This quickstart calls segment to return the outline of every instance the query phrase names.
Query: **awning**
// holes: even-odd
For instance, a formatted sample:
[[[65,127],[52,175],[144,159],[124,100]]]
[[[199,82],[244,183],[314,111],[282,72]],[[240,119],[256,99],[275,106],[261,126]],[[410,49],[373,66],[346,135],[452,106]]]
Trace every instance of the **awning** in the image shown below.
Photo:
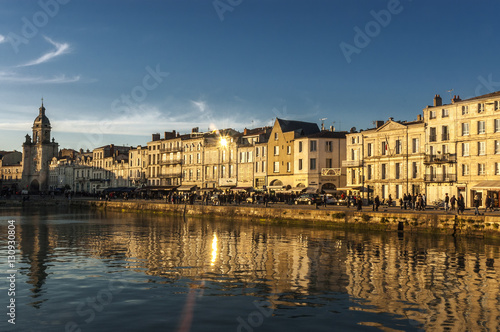
[[[294,192],[301,192],[307,189],[306,187],[291,187],[293,188],[289,189],[289,191]]]
[[[318,189],[314,187],[307,187],[304,192],[307,193],[317,193],[318,191]]]
[[[267,186],[267,188],[268,190],[281,191],[285,189],[286,187],[282,185],[280,186]]]
[[[249,191],[254,188],[250,187],[234,187],[236,188],[231,188],[232,191]]]
[[[175,189],[178,186],[148,186],[137,189],[135,190],[137,191],[167,191]]]
[[[354,186],[352,187],[347,187],[337,188],[337,191],[341,191],[352,190],[363,192],[373,192],[373,189],[364,187],[362,186]]]
[[[500,190],[500,181],[495,181],[492,180],[488,181],[484,181],[472,186],[472,189],[483,189]]]
[[[196,189],[198,187],[195,185],[182,185],[177,188],[177,191],[192,191]]]

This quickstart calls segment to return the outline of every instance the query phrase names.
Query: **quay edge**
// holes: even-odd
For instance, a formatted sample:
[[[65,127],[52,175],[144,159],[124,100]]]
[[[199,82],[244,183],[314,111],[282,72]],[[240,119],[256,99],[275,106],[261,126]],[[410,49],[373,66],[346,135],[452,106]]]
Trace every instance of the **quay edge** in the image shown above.
[[[274,206],[267,208],[248,205],[225,205],[221,206],[201,205],[170,204],[140,201],[91,201],[75,200],[70,202],[71,207],[89,207],[99,209],[105,209],[136,212],[142,212],[146,211],[176,215],[219,217],[234,219],[247,219],[262,222],[289,224],[297,223],[319,225],[324,226],[356,228],[374,230],[398,231],[420,233],[434,233],[467,236],[500,238],[500,217],[492,215],[484,215],[478,216],[428,213],[422,212],[418,213],[400,213],[345,210],[341,211],[328,209],[302,209]]]

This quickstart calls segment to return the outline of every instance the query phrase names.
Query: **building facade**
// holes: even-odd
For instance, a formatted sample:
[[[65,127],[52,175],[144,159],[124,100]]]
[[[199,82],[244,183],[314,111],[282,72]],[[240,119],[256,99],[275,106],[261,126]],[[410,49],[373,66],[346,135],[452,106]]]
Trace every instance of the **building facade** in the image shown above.
[[[428,195],[431,200],[443,199],[446,193],[451,197],[460,195],[464,197],[467,206],[472,206],[476,193],[480,201],[480,205],[484,207],[485,197],[490,196],[493,200],[495,206],[499,206],[500,182],[500,91],[464,100],[461,100],[459,96],[454,96],[449,104],[443,104],[440,96],[436,95],[432,106],[428,106],[423,110],[426,121],[425,140],[425,184]]]

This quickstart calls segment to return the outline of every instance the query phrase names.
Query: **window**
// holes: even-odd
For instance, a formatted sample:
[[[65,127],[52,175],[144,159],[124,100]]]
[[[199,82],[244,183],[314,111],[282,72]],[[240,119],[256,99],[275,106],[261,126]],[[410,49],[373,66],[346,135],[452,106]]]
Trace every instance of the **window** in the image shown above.
[[[486,153],[486,142],[482,141],[484,142],[478,142],[478,155],[485,155]]]
[[[485,111],[485,104],[483,103],[478,103],[477,107],[478,113],[481,113]]]
[[[300,145],[298,147],[299,153],[302,152],[302,147],[303,149],[302,145],[302,142],[297,143]]]
[[[262,172],[265,172],[266,171],[265,167],[266,169],[266,161],[262,161]]]
[[[356,137],[352,137],[351,140],[351,144],[356,144]]]
[[[287,172],[291,172],[291,162],[287,162]]]
[[[367,146],[367,156],[370,157],[371,157],[373,153],[372,149],[373,151],[373,145],[372,143],[368,143]]]
[[[462,156],[469,156],[469,143],[462,143]]]
[[[331,141],[327,141],[325,144],[325,151],[328,152],[332,152],[333,150],[333,142]]]
[[[485,165],[484,163],[480,163],[479,165],[478,163],[478,175],[484,175],[486,174],[485,169]]]
[[[332,160],[331,158],[327,158],[326,161],[326,168],[330,168],[334,167],[331,165],[333,165]]]
[[[430,119],[435,119],[436,117],[436,111],[430,111],[429,116]]]
[[[313,152],[317,150],[317,141],[313,140],[314,141],[310,141],[310,151]]]
[[[448,126],[442,126],[442,139],[440,140],[445,141],[449,140],[449,137]]]
[[[249,151],[248,154],[247,158],[248,162],[253,162],[253,151]]]
[[[278,140],[278,134],[277,131],[274,135],[274,140]]]
[[[449,116],[449,112],[448,109],[442,109],[442,118],[448,117]]]
[[[260,151],[259,147],[256,147],[256,151],[255,149],[256,153],[256,157],[259,157],[259,151]]]
[[[496,162],[495,165],[495,175],[500,175],[500,163]]]
[[[279,155],[279,146],[274,146],[274,155],[277,156]]]
[[[386,155],[387,153],[388,145],[387,147],[387,142],[383,141],[385,142],[381,142],[381,153],[382,155]]]
[[[478,121],[477,124],[477,133],[480,134],[484,134],[485,132],[485,121]]]
[[[469,175],[469,165],[467,164],[462,164],[462,176],[466,176]]]
[[[289,146],[291,145],[287,146],[287,154],[290,155],[291,155],[291,146]]]
[[[303,168],[303,161],[304,160],[300,159],[298,161],[298,170],[302,170]]]
[[[396,163],[395,166],[395,177],[396,179],[400,179],[401,164],[400,163]]]
[[[367,165],[367,179],[370,180],[372,179],[372,165]]]
[[[418,153],[419,151],[419,139],[417,138],[413,138],[412,141],[412,153]]]
[[[429,130],[429,142],[436,142],[437,138],[436,137],[436,128],[434,127],[430,127]]]
[[[500,142],[499,140],[495,140],[494,143],[494,148],[495,154],[500,154]]]
[[[277,173],[278,171],[279,173],[279,162],[274,162],[273,168],[273,172]]]
[[[469,123],[463,123],[461,124],[462,130],[462,136],[466,136],[469,135]]]
[[[495,119],[494,122],[494,131],[495,133],[500,132],[500,119]]]
[[[462,115],[468,114],[469,112],[468,106],[467,105],[463,105],[465,106],[462,106]]]
[[[387,168],[387,164],[381,164],[381,179],[386,179]]]
[[[397,139],[399,140],[396,140],[395,153],[397,154],[401,154],[402,152],[402,147],[401,140]]]
[[[417,178],[418,176],[418,166],[417,162],[412,162],[412,178]]]
[[[495,101],[494,104],[494,110],[496,111],[500,109],[500,103],[499,101]]]
[[[310,161],[310,170],[316,170],[316,160],[315,158],[311,158]]]

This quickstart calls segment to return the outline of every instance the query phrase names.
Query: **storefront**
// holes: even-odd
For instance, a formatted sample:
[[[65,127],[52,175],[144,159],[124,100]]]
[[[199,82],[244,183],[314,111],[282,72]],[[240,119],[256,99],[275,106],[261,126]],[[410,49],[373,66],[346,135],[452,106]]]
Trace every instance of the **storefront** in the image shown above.
[[[493,202],[493,206],[498,207],[500,206],[499,198],[500,196],[500,181],[483,181],[471,187],[471,200],[473,200],[476,193],[480,199],[480,206],[484,206],[487,197],[491,198]],[[473,201],[470,205],[472,206]]]

